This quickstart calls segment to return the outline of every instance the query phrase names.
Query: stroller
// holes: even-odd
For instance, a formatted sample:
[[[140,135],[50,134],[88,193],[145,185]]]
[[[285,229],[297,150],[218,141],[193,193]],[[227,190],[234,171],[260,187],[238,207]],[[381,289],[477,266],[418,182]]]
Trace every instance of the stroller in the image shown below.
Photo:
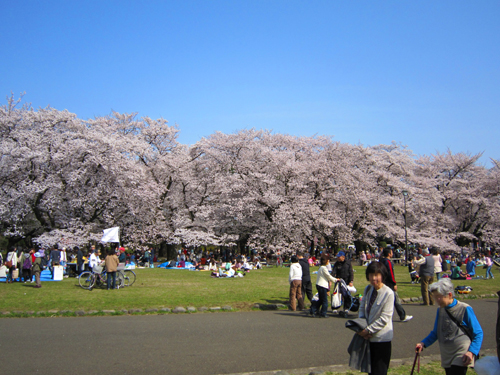
[[[360,302],[360,295],[352,296],[350,288],[345,282],[344,280],[340,279],[335,283],[332,293],[331,298],[331,304],[332,310],[338,309],[343,305],[343,311],[338,312],[341,317],[348,317],[350,311],[352,312],[356,312],[359,310]],[[355,292],[355,289],[352,291]]]

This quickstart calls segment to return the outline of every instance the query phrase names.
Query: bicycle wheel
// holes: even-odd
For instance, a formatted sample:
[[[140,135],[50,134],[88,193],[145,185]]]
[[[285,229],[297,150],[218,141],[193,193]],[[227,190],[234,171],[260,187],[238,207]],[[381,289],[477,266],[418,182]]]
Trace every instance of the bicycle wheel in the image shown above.
[[[95,277],[95,286],[101,288],[106,288],[107,286],[107,274],[104,270],[101,274],[96,274]]]
[[[79,284],[82,288],[86,289],[90,289],[92,286],[94,281],[92,273],[88,271],[86,271],[82,273],[79,278]]]
[[[125,280],[126,280],[124,275],[122,271],[118,271],[116,274],[116,281],[115,286],[117,289],[122,288],[125,286]]]
[[[126,269],[123,271],[125,286],[132,286],[134,283],[136,279],[136,275],[132,270]]]

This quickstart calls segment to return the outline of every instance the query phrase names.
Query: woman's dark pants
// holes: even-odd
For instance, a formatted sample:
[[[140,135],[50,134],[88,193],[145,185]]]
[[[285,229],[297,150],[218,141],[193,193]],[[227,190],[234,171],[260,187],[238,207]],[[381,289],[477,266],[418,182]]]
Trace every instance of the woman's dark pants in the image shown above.
[[[320,308],[319,313],[320,316],[324,317],[327,315],[328,303],[328,298],[327,294],[329,289],[316,285],[318,291],[319,303]],[[317,315],[318,312],[316,307],[314,303],[311,306],[311,311],[313,315]]]

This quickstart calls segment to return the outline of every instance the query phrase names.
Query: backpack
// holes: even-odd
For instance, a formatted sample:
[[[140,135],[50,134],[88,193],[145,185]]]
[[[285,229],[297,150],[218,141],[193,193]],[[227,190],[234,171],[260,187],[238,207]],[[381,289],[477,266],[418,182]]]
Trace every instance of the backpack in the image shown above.
[[[446,272],[447,270],[448,272],[448,264],[446,260],[445,259],[442,263],[442,271]]]
[[[31,269],[32,264],[31,261],[31,256],[28,256],[25,260],[23,264],[23,269]]]
[[[455,291],[459,294],[469,294],[473,289],[472,287],[468,286],[457,286],[455,289]]]
[[[350,311],[355,312],[357,312],[359,309],[361,301],[360,297],[362,296],[359,293],[358,295],[352,298],[352,304],[350,310]]]

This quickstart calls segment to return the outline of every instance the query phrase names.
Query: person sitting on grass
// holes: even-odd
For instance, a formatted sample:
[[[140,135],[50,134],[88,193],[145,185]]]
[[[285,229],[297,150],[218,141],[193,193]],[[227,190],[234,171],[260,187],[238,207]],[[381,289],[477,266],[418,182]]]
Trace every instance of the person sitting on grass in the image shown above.
[[[232,268],[231,267],[225,271],[221,268],[219,268],[219,277],[234,277],[236,271]],[[228,264],[227,262],[226,264]]]
[[[207,260],[204,253],[203,253],[201,258],[200,261],[201,265],[203,266],[207,265]]]
[[[217,271],[217,263],[214,257],[212,256],[210,259],[209,266],[209,270],[216,271]]]
[[[474,277],[476,273],[475,270],[476,266],[476,262],[473,258],[472,255],[469,255],[468,260],[466,266],[466,272],[471,276],[469,277]]]
[[[203,271],[204,270],[204,266],[200,263],[198,262],[196,258],[192,260],[192,265],[194,266],[195,270],[199,270]]]
[[[459,261],[456,266],[452,268],[452,270],[451,279],[456,280],[463,280],[467,279],[468,275],[467,273],[462,272],[461,268],[462,264],[463,263]]]
[[[242,265],[241,268],[243,270],[247,272],[249,272],[253,267],[249,264],[247,260],[245,258],[245,260]]]
[[[232,269],[233,267],[236,271],[241,269],[242,265],[239,260],[240,259],[236,260],[233,263]]]
[[[254,268],[257,269],[261,269],[262,267],[262,266],[259,259],[257,258],[256,257],[254,264]]]

